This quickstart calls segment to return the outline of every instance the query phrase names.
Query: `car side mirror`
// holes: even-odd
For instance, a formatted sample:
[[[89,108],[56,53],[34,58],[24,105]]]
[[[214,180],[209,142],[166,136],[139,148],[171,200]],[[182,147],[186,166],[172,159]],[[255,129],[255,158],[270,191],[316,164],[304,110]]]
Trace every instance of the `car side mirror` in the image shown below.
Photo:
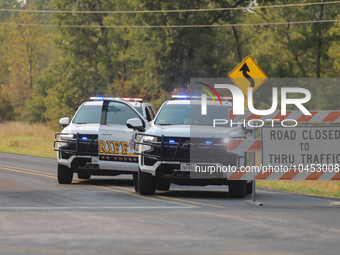
[[[59,120],[59,124],[64,128],[69,125],[70,121],[70,118],[68,117],[64,117]]]
[[[142,132],[145,130],[144,127],[142,120],[138,118],[132,118],[127,120],[126,124],[128,128],[133,128],[131,129],[136,130]]]

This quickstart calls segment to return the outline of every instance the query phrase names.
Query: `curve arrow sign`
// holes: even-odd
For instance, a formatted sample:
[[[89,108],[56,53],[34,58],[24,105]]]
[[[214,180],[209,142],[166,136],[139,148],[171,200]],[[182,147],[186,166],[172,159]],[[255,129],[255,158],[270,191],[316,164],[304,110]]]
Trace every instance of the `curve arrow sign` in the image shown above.
[[[248,65],[245,62],[244,65],[238,70],[241,71],[242,71],[244,77],[251,83],[251,87],[253,87],[254,89],[255,83],[252,77],[249,76],[247,72],[250,72]]]

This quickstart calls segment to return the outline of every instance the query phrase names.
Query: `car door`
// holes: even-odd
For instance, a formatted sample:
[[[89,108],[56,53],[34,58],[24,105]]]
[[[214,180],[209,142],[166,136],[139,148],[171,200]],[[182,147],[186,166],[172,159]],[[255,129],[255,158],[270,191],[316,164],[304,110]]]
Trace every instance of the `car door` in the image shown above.
[[[100,169],[127,171],[138,171],[138,155],[134,154],[133,143],[136,131],[127,127],[126,125],[126,121],[131,118],[140,118],[147,129],[149,125],[145,118],[127,103],[118,100],[116,101],[105,101],[104,99],[101,120],[101,124],[99,129],[98,144],[98,149],[99,165]]]
[[[154,112],[151,107],[152,106],[147,106],[145,107],[146,117],[148,121],[152,121],[153,120],[155,116]]]
[[[151,104],[150,109],[153,113],[154,117],[155,117],[157,113],[154,107],[154,105],[153,107]]]

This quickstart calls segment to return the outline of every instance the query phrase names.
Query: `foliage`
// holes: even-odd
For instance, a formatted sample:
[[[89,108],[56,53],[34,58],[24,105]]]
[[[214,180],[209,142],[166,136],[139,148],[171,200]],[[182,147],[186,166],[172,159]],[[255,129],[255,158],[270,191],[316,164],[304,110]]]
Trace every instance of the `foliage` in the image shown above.
[[[53,24],[59,27],[18,26],[0,25],[0,98],[4,100],[1,109],[9,109],[0,118],[5,119],[13,118],[34,122],[47,122],[52,126],[56,126],[59,118],[65,116],[72,116],[80,104],[91,96],[142,97],[160,107],[169,92],[188,88],[190,77],[226,77],[235,66],[248,55],[252,56],[270,78],[337,78],[340,71],[339,47],[340,27],[338,22],[245,26],[237,26],[241,24],[267,23],[330,20],[339,18],[340,4],[319,4],[306,6],[258,9],[191,12],[160,12],[131,14],[87,13],[35,13],[1,12],[0,19],[2,23]],[[278,5],[297,3],[291,0],[260,0],[256,1],[244,0],[176,0],[172,1],[150,0],[28,0],[24,2],[16,0],[0,1],[0,7],[4,9],[29,9],[69,11],[160,10],[172,10],[224,8]],[[309,106],[316,109],[338,109],[339,86],[336,79],[326,81],[321,84],[313,81],[307,86],[315,96]],[[257,108],[269,108],[271,104],[271,90],[259,90],[254,94]],[[203,25],[235,25],[226,27],[142,28],[108,28],[102,26],[144,26]],[[63,25],[94,26],[98,27],[68,27]],[[275,85],[268,82],[267,88]],[[299,3],[312,2],[304,0]]]
[[[30,114],[24,106],[36,96],[37,85],[36,83],[45,68],[48,67],[50,61],[54,59],[55,49],[51,42],[51,31],[42,27],[32,26],[8,26],[2,25],[0,28],[1,45],[0,54],[1,58],[0,73],[2,77],[1,81],[2,89],[0,92],[3,96],[8,95],[11,99],[11,106],[14,110],[10,118],[23,118]],[[30,24],[38,24],[42,21],[37,13],[19,12],[21,13],[15,13],[7,17],[9,23]],[[30,4],[24,7],[32,10],[37,9],[36,5]],[[33,118],[34,121],[41,118]],[[33,120],[30,116],[28,119]]]
[[[153,47],[153,59],[151,71],[159,83],[166,91],[170,91],[175,88],[188,86],[190,77],[225,77],[229,66],[227,65],[223,67],[223,58],[225,47],[219,47],[219,31],[212,27],[196,28],[185,27],[183,28],[156,28],[145,31],[146,37]],[[233,21],[233,12],[196,12],[154,13],[146,15],[141,14],[140,17],[145,25],[153,26],[162,25],[166,26],[181,25],[213,25]],[[149,0],[141,0],[137,9],[144,10],[178,10],[193,9],[222,8],[245,6],[249,5],[250,1],[203,1],[205,0],[187,1],[177,0],[173,1]]]
[[[0,122],[2,122],[8,120],[12,120],[13,118],[13,110],[14,112],[11,102],[6,95],[0,94]]]

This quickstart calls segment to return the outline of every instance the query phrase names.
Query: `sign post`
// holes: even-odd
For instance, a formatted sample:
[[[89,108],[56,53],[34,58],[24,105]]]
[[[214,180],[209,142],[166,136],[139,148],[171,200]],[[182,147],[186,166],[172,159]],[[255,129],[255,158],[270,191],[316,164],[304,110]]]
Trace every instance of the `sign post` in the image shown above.
[[[228,77],[233,81],[233,83],[241,89],[245,97],[245,109],[248,109],[247,101],[248,93],[248,88],[252,88],[252,93],[263,84],[267,80],[267,76],[257,64],[251,56],[247,56],[238,66],[235,67],[233,71],[229,73]],[[261,206],[264,204],[260,202],[256,202],[255,193],[255,180],[253,180],[252,189],[252,201],[245,201],[248,203],[257,205]],[[255,128],[253,130],[253,138],[256,139]],[[255,153],[254,151],[253,166],[255,163]]]
[[[261,202],[256,202],[256,193],[255,188],[256,182],[255,180],[251,181],[253,182],[252,187],[252,200],[246,200],[246,203],[259,206],[263,206],[263,203]],[[255,126],[253,129],[253,138],[256,139],[256,134],[255,130],[256,132]],[[256,157],[255,158],[256,153],[254,151],[254,155],[252,165],[255,165],[255,161]]]

